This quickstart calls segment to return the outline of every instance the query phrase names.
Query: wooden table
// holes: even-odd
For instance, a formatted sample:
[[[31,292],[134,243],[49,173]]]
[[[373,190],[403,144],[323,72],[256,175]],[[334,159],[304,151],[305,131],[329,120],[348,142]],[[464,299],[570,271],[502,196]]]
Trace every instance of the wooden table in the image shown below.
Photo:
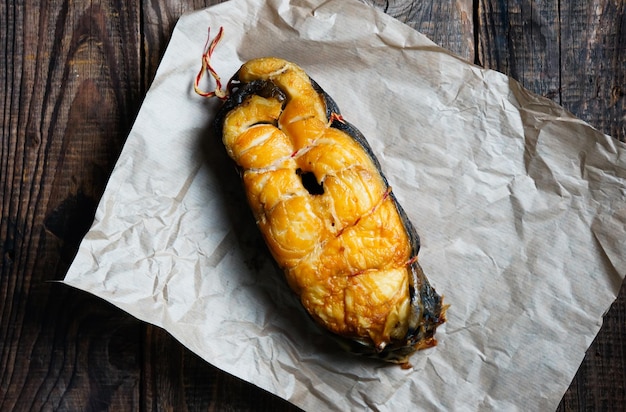
[[[110,174],[156,70],[177,18],[184,12],[204,7],[216,2],[197,0],[145,0],[138,2],[113,1],[9,0],[0,3],[0,96],[2,119],[0,178],[0,239],[2,250],[0,292],[0,410],[274,410],[293,410],[293,406],[206,364],[163,331],[140,322],[99,299],[53,282],[63,278],[91,221]],[[621,0],[532,1],[528,0],[389,1],[372,0],[368,2],[429,36],[434,41],[474,63],[510,74],[531,90],[552,99],[602,131],[622,141],[626,140],[626,4]],[[626,404],[626,288],[622,288],[621,296],[606,315],[603,326],[560,405],[559,410],[604,410]]]

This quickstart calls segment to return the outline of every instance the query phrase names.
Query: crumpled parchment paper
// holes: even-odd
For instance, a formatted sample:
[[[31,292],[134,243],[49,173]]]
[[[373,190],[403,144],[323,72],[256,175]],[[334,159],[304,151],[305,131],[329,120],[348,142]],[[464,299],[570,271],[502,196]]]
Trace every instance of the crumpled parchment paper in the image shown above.
[[[447,52],[404,24],[357,1],[234,0],[181,17],[97,210],[95,221],[63,282],[99,296],[140,319],[162,327],[211,364],[282,397],[305,409],[374,410],[547,410],[556,408],[599,328],[604,314],[616,297],[626,272],[626,148],[622,143],[593,129],[550,101],[530,93],[505,75],[476,67]],[[450,305],[447,323],[438,330],[439,346],[414,355],[410,371],[343,353],[310,322],[271,261],[245,204],[238,181],[210,127],[219,100],[199,98],[191,87],[199,68],[209,26],[216,32],[223,25],[225,36],[212,57],[215,68],[225,81],[248,59],[274,54],[300,64],[337,102],[345,118],[359,128],[369,140],[397,196],[423,239],[419,260],[432,283]]]

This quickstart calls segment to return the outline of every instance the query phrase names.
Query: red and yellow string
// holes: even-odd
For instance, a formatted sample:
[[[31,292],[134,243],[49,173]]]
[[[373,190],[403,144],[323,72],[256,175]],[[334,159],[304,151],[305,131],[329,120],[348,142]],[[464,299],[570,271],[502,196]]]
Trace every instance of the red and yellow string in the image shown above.
[[[222,38],[223,34],[223,27],[220,28],[216,36],[211,41],[210,34],[210,28],[209,26],[207,40],[204,47],[204,51],[202,55],[202,66],[196,77],[194,84],[194,91],[201,96],[206,97],[217,97],[223,100],[225,100],[228,96],[227,90],[223,89],[220,77],[214,69],[211,63],[211,58],[216,46]],[[215,91],[205,91],[201,90],[199,84],[205,73],[207,73],[214,78],[216,85]]]

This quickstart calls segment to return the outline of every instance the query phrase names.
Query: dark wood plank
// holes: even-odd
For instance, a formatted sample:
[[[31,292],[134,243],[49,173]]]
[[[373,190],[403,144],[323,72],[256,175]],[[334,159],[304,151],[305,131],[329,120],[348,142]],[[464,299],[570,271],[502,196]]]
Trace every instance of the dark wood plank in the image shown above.
[[[146,0],[142,6],[143,12],[142,20],[143,26],[143,54],[146,62],[143,77],[147,85],[152,82],[157,69],[178,19],[185,13],[218,4],[226,0],[187,0],[183,1],[175,0]]]
[[[626,2],[616,0],[589,0],[585,1],[560,1],[561,35],[561,84],[560,103],[579,117],[600,130],[622,141],[626,140]]]
[[[2,114],[2,153],[0,166],[2,263],[0,281],[0,410],[102,409],[102,404],[125,409],[139,407],[139,346],[142,325],[94,298],[50,282],[62,278],[77,249],[79,241],[91,223],[94,211],[141,100],[138,40],[139,8],[120,2],[9,1],[1,3],[0,18],[0,75]]]
[[[506,1],[482,0],[478,2],[477,63],[484,67],[496,70],[511,76],[536,93],[553,99],[558,97],[560,85],[558,2],[538,2],[530,0],[510,0]]]
[[[474,11],[473,0],[410,1],[394,0],[363,0],[367,3],[383,11],[422,33],[428,37],[434,42],[473,63],[475,54],[474,41]]]
[[[477,29],[477,63],[509,75],[519,81],[529,90],[554,100],[577,116],[600,130],[622,141],[626,141],[626,120],[623,115],[626,109],[624,86],[626,79],[626,40],[624,2],[608,1],[540,2],[529,0],[510,0],[506,1],[482,0],[478,2]]]

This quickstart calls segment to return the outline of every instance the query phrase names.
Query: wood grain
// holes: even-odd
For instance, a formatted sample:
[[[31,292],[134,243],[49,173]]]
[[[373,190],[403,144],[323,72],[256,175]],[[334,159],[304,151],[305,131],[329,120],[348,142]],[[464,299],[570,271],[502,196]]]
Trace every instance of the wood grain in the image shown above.
[[[2,220],[0,224],[3,251],[0,284],[0,360],[0,410],[78,410],[103,403],[113,407],[121,403],[138,405],[137,383],[140,373],[137,363],[141,326],[127,317],[96,300],[50,282],[62,278],[78,247],[78,243],[92,222],[94,211],[141,100],[137,26],[140,9],[126,6],[124,2],[29,2],[2,2],[2,69],[2,160],[0,186],[2,193]],[[134,336],[127,346],[117,344],[127,336]],[[110,348],[119,352],[108,356]]]
[[[143,76],[147,88],[153,79],[170,37],[179,18],[183,14],[191,11],[201,9],[222,2],[218,0],[190,0],[186,1],[168,0],[145,0],[143,7],[142,23],[143,43],[143,54],[145,61],[145,66]],[[205,30],[205,28],[199,28],[199,30]]]
[[[414,1],[389,0],[365,0],[365,3],[369,4],[388,14],[424,34],[434,42],[473,63],[475,54],[474,41],[474,23],[473,0]]]
[[[63,277],[93,219],[94,211],[180,15],[219,2],[206,0],[144,0],[136,3],[119,0],[66,1],[6,0],[0,3],[0,115],[2,119],[2,138],[0,142],[0,245],[3,250],[0,271],[0,410],[241,410],[299,410],[281,399],[208,365],[158,327],[148,326],[99,299],[54,282]],[[363,0],[416,29],[467,60],[511,75],[531,90],[552,99],[601,130],[625,141],[626,137],[626,16],[623,0],[558,1],[554,2],[527,0],[390,1]],[[558,410],[607,410],[626,402],[626,291],[624,286]]]
[[[477,43],[477,62],[484,67],[500,71],[519,81],[529,90],[553,100],[601,131],[626,142],[626,130],[624,86],[626,79],[626,38],[624,6],[623,1],[555,2],[543,2],[531,0],[517,0],[499,1],[480,0],[478,6]]]
[[[527,88],[537,93],[550,98],[558,97],[560,85],[558,2],[538,2],[531,0],[511,0],[507,1],[479,1],[478,50],[478,63],[484,67],[493,69],[509,75],[519,81]]]
[[[561,22],[561,90],[559,102],[579,117],[600,130],[622,141],[626,141],[626,2],[619,0],[591,0],[584,2],[561,2],[560,10]]]

